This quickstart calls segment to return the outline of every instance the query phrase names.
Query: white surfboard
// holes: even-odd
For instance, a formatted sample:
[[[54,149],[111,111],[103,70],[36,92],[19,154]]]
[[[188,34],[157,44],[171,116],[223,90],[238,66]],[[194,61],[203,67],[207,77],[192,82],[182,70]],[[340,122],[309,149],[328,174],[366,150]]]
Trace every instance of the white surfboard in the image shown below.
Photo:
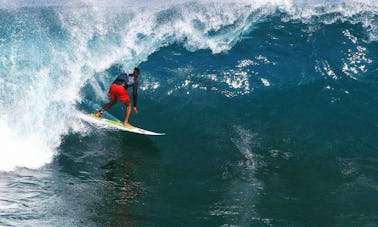
[[[159,133],[150,131],[133,126],[132,125],[128,126],[123,125],[123,123],[119,121],[113,120],[108,119],[103,117],[99,118],[94,115],[93,113],[88,115],[91,119],[94,119],[99,122],[113,128],[117,128],[117,129],[130,132],[135,133],[146,135],[161,136],[166,134],[164,133]]]

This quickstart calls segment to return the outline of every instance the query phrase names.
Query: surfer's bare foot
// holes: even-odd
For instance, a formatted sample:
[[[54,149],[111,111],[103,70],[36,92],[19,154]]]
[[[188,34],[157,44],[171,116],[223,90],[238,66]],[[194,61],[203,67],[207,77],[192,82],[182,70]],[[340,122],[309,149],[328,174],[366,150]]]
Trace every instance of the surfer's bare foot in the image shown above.
[[[95,115],[97,118],[101,118],[102,116],[103,111],[99,110],[101,111],[98,111]]]
[[[130,123],[126,122],[124,122],[124,126],[128,126],[128,127],[132,126]]]

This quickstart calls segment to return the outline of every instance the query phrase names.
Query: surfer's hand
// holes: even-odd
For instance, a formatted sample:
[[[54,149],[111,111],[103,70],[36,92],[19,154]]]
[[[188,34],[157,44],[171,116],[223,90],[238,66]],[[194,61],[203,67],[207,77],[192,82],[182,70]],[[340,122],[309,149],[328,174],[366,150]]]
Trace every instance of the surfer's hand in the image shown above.
[[[138,111],[136,107],[134,107],[133,110],[135,114],[138,114]]]

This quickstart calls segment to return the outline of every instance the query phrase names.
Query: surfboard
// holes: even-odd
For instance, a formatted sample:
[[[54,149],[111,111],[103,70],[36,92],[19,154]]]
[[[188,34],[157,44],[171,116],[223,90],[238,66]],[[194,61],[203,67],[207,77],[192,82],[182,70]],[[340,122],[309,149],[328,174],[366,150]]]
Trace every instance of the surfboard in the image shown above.
[[[113,128],[117,128],[117,129],[134,133],[146,135],[156,136],[160,136],[165,135],[165,133],[161,133],[150,131],[133,126],[132,125],[128,126],[123,125],[123,123],[119,121],[115,120],[108,119],[103,117],[99,118],[95,116],[95,114],[91,113],[93,114],[89,114],[89,117],[96,120],[101,123],[111,127]]]

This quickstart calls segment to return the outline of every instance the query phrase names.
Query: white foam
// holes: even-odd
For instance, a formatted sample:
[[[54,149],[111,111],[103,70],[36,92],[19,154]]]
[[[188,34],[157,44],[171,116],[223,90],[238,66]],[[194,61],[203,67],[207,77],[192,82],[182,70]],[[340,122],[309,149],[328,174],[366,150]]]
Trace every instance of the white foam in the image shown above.
[[[38,134],[29,134],[23,135],[17,134],[10,128],[4,124],[0,124],[1,151],[0,154],[1,155],[0,162],[0,171],[12,171],[19,167],[34,168],[38,168],[43,165],[50,162],[52,158],[51,150],[42,135]]]
[[[248,67],[248,66],[256,64],[256,62],[255,64],[252,60],[248,59],[246,59],[238,61],[238,65],[235,67],[241,68]]]
[[[237,140],[236,138],[232,139],[232,141],[246,160],[245,164],[248,169],[256,170],[259,166],[259,159],[252,149],[258,146],[259,142],[258,135],[257,133],[252,133],[248,130],[241,127],[236,127],[236,131],[238,135],[238,136]]]
[[[264,78],[260,78],[261,82],[265,85],[263,86],[269,87],[270,86],[270,82],[266,79]]]

